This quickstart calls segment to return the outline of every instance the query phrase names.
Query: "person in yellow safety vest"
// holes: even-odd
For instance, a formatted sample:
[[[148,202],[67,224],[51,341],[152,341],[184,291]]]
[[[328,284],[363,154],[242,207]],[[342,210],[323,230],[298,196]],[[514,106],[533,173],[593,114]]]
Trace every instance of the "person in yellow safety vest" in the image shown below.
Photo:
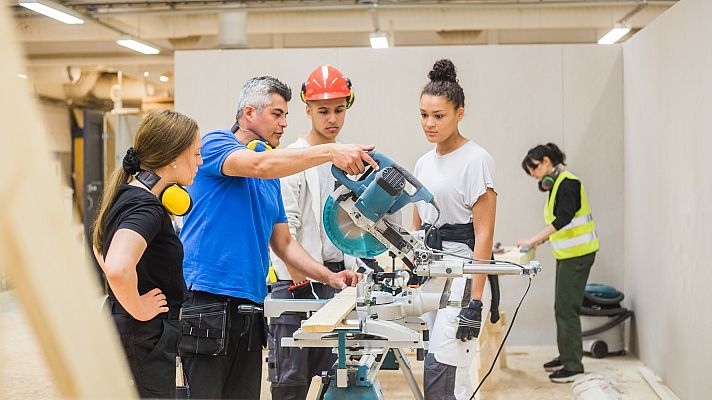
[[[546,370],[552,372],[549,377],[552,382],[561,383],[571,382],[585,370],[581,361],[583,353],[579,312],[583,300],[585,287],[599,245],[591,210],[585,189],[579,178],[565,169],[565,154],[553,142],[531,148],[522,162],[522,167],[526,173],[536,179],[540,190],[548,193],[544,214],[545,228],[531,238],[517,242],[518,247],[531,249],[548,240],[556,260],[555,311],[559,356],[543,365]]]

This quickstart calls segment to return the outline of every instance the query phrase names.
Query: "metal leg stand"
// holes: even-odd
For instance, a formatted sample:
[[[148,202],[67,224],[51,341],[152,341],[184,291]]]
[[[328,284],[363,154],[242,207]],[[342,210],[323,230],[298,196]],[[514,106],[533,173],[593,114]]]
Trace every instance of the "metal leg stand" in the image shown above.
[[[396,348],[393,353],[407,381],[415,399],[418,400],[423,400],[424,398],[423,393],[421,392],[416,380],[413,374],[406,356],[401,348]]]

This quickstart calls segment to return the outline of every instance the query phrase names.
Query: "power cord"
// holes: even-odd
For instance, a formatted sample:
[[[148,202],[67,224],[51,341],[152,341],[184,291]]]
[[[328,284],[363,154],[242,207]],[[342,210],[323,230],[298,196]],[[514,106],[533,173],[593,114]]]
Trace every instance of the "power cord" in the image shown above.
[[[470,400],[474,399],[476,394],[489,376],[493,370],[497,360],[510,333],[515,321],[518,314],[520,308],[531,286],[532,279],[533,278],[529,277],[529,281],[526,289],[516,308],[509,326],[495,356],[495,357],[488,371],[482,379],[479,384],[470,398]]]
[[[473,400],[480,389],[493,370],[500,354],[513,326],[521,306],[531,287],[532,279],[530,275],[527,287],[516,308],[511,321],[503,339],[500,345],[493,361],[488,371],[482,379],[469,400]],[[467,257],[440,250],[430,248],[427,243],[427,239],[432,228],[436,224],[440,217],[440,209],[434,204],[437,212],[437,216],[435,220],[425,232],[424,244],[426,248],[434,253],[442,254],[477,262],[483,262],[502,265],[514,265],[524,270],[526,268],[520,264],[514,262],[498,260],[488,260],[470,257]]]

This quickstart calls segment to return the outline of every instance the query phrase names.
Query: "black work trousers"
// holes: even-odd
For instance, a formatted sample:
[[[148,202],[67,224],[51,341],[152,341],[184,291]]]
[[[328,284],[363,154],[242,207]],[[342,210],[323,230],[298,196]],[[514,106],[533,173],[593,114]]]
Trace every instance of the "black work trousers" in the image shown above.
[[[257,304],[248,300],[198,291],[190,291],[184,309],[205,305],[228,302],[226,333],[227,341],[225,354],[217,355],[210,355],[185,352],[181,352],[181,356],[191,399],[259,399],[262,379],[262,347],[266,340],[264,319],[262,314],[246,315],[238,315],[238,305],[243,304]]]
[[[133,378],[133,384],[141,398],[176,399],[176,359],[181,333],[181,327],[178,318],[180,307],[172,308],[169,313],[163,313],[150,321],[139,321],[130,316],[115,299],[107,299],[105,306],[111,311],[111,315],[119,334]]]

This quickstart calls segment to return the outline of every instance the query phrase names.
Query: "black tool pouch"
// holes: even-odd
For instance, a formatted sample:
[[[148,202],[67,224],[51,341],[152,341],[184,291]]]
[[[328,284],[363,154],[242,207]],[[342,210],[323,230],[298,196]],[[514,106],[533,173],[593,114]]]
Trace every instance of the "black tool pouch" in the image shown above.
[[[181,321],[182,325],[182,336],[179,347],[180,354],[223,355],[227,355],[229,324],[229,303],[227,301],[196,305],[184,305],[182,317]]]

